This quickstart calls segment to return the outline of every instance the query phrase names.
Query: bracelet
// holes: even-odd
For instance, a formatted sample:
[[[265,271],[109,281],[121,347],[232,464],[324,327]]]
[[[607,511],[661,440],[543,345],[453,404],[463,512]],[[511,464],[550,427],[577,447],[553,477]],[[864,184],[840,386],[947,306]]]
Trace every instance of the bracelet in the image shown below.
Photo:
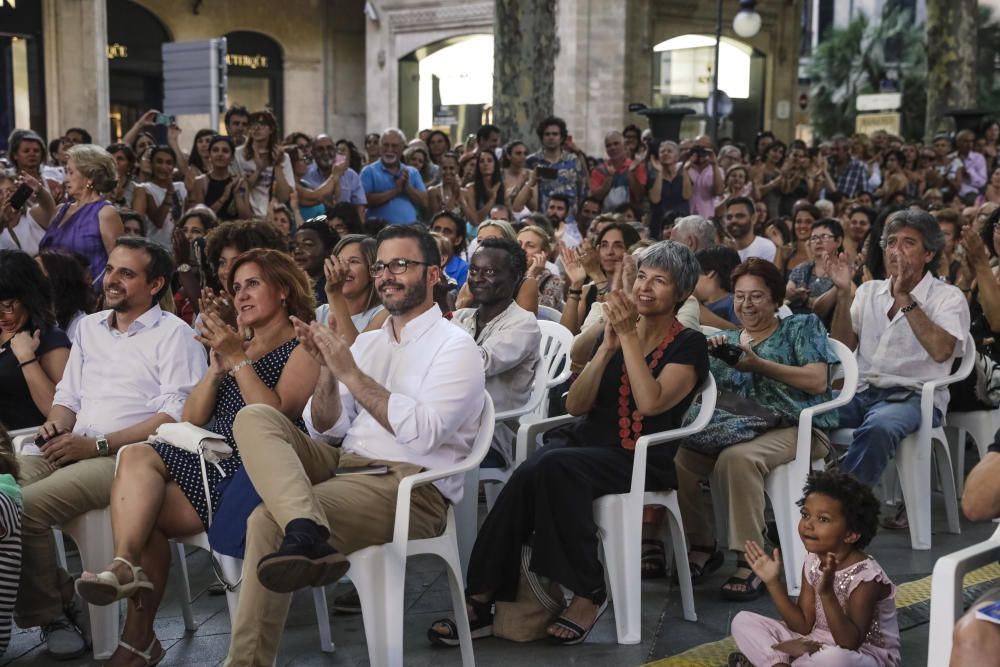
[[[910,304],[900,309],[901,313],[905,314],[910,312],[920,305],[915,301]]]
[[[233,368],[228,371],[228,373],[231,377],[235,377],[236,373],[245,367],[251,365],[253,362],[249,358],[245,358],[244,360],[234,365]]]
[[[23,369],[24,367],[33,363],[38,362],[38,359],[39,358],[35,357],[31,359],[24,362],[19,363],[19,368]]]
[[[569,295],[578,296],[582,296],[582,289],[569,289],[568,292]]]

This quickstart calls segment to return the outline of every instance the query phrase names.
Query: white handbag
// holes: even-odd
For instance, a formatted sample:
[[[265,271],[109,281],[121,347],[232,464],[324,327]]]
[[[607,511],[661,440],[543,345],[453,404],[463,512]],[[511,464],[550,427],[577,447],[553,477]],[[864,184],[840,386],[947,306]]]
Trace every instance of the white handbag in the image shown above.
[[[187,422],[160,424],[147,441],[151,444],[167,444],[199,456],[201,471],[210,526],[212,521],[212,506],[210,490],[207,477],[207,464],[213,464],[224,478],[225,474],[219,464],[220,460],[228,459],[232,454],[232,449],[221,435]]]

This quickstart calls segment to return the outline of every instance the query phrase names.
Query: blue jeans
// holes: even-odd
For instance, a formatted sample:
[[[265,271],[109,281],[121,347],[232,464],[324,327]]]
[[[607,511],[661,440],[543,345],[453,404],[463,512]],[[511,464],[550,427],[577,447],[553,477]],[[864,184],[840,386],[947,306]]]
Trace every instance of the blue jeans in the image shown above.
[[[881,388],[871,386],[857,393],[849,404],[839,409],[840,428],[854,428],[853,440],[840,466],[841,471],[848,473],[863,483],[873,486],[878,482],[900,442],[908,435],[918,430],[921,419],[920,402],[922,393],[899,387]],[[889,401],[888,396],[909,391],[910,395],[905,400]],[[941,412],[935,408],[932,422],[935,427],[940,425],[942,418]]]

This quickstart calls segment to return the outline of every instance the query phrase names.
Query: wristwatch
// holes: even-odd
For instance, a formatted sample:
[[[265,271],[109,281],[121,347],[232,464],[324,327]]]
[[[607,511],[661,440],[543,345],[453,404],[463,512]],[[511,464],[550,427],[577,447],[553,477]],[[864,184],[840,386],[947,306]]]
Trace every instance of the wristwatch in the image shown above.
[[[96,446],[99,457],[105,457],[110,455],[110,450],[108,441],[103,433],[96,436]]]

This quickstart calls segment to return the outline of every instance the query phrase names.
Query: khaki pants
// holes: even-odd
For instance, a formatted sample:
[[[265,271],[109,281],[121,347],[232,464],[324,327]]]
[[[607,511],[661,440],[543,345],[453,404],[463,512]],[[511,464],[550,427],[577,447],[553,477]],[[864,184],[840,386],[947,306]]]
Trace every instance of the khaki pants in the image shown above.
[[[312,440],[276,409],[262,405],[253,405],[242,409],[234,422],[234,433],[245,467],[263,502],[249,518],[239,609],[232,628],[232,637],[226,666],[271,665],[275,658],[292,596],[275,593],[263,587],[257,578],[256,567],[261,558],[279,548],[287,522],[297,518],[307,518],[330,529],[330,544],[343,553],[392,541],[397,490],[401,479],[423,470],[417,465],[380,461],[389,466],[389,474],[376,476],[364,475],[332,477],[332,472],[339,466],[367,465],[370,460]],[[411,507],[410,538],[425,538],[441,534],[446,524],[447,502],[433,485],[423,485],[413,490]]]
[[[796,452],[797,426],[770,431],[750,441],[728,447],[716,458],[684,448],[679,449],[675,461],[678,483],[678,499],[683,521],[690,545],[709,546],[715,543],[716,537],[711,530],[715,522],[706,514],[699,481],[711,478],[712,501],[722,503],[728,514],[728,530],[727,539],[729,549],[742,552],[746,541],[751,540],[761,544],[765,521],[765,500],[764,477],[777,466],[792,461]],[[812,453],[813,459],[823,457],[828,450],[829,438],[821,431],[813,430]]]
[[[57,567],[52,527],[61,525],[89,511],[107,507],[110,503],[110,492],[115,470],[115,457],[85,459],[61,468],[53,465],[40,456],[19,456],[24,505],[22,524],[22,562],[27,565],[21,569],[20,585],[15,608],[15,619],[20,628],[43,626],[58,619],[63,613],[64,603],[63,590],[71,591],[69,576]],[[92,566],[104,567],[103,563]]]

